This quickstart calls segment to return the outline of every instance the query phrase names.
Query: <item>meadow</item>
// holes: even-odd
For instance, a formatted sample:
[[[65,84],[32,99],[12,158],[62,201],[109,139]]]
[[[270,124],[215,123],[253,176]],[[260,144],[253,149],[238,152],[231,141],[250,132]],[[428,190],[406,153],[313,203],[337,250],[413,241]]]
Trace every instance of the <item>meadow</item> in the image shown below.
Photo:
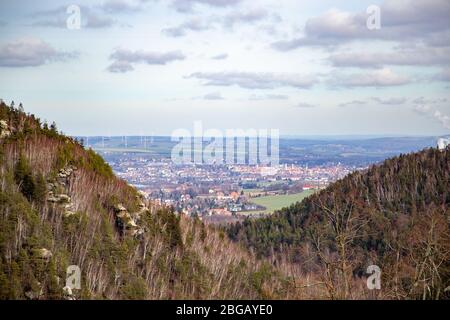
[[[302,200],[315,192],[312,190],[308,190],[300,193],[291,194],[283,195],[267,196],[251,198],[250,200],[251,202],[266,208],[265,210],[259,210],[246,213],[248,214],[269,214],[273,212],[282,208],[287,207],[296,202],[302,201]]]

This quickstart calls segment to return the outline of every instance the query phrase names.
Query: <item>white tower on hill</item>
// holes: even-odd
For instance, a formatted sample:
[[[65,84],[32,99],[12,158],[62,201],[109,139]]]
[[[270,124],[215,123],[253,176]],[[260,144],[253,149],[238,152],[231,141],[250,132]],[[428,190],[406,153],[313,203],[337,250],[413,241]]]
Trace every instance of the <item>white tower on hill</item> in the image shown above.
[[[438,149],[442,151],[446,149],[450,144],[450,136],[445,136],[447,137],[442,137],[438,139],[437,144]]]

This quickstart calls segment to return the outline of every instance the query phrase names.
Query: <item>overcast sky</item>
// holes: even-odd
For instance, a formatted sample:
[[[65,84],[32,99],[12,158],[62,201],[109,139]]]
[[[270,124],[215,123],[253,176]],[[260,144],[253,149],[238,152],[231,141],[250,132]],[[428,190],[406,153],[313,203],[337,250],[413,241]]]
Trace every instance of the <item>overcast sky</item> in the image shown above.
[[[262,129],[279,129],[282,135],[348,135],[352,134],[397,135],[438,135],[450,133],[450,0],[327,1],[285,0],[160,0],[46,1],[0,0],[0,97],[7,101],[23,102],[25,109],[44,119],[57,122],[61,130],[71,135],[165,135],[180,127],[192,130],[194,121],[201,120],[205,129],[249,128]],[[367,9],[372,4],[381,8],[381,28],[376,30],[367,29]],[[71,4],[80,7],[81,29],[68,28],[73,16],[66,10]]]

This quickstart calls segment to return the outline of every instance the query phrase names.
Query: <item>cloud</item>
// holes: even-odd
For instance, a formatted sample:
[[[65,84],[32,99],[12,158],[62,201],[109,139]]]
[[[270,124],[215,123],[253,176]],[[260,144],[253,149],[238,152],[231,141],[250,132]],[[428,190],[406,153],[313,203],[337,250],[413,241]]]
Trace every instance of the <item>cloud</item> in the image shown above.
[[[366,19],[361,15],[357,15],[347,12],[340,11],[336,9],[332,9],[321,15],[307,20],[304,31],[304,35],[288,40],[278,41],[272,44],[272,47],[280,51],[289,51],[304,46],[324,46],[335,45],[344,39],[350,39],[361,36],[360,32],[368,33],[369,31],[366,27]]]
[[[57,61],[65,61],[77,57],[79,53],[73,52],[65,52],[54,49],[51,45],[40,39],[36,38],[30,38],[26,39],[22,39],[12,42],[0,46],[0,66],[5,67],[23,67],[38,66]]]
[[[124,73],[135,70],[134,69],[130,62],[124,61],[115,61],[109,66],[108,66],[107,70],[113,73]]]
[[[377,103],[379,104],[386,105],[400,105],[404,104],[407,100],[407,99],[403,97],[399,98],[394,98],[384,99],[377,97],[372,97],[371,99]]]
[[[269,15],[267,11],[261,8],[256,8],[245,11],[234,11],[225,16],[223,20],[223,26],[227,28],[232,28],[238,24],[251,24],[265,19],[269,17]]]
[[[401,41],[418,40],[430,44],[430,37],[438,45],[442,45],[442,35],[448,34],[450,27],[448,21],[450,14],[450,2],[446,0],[433,0],[429,1],[417,0],[386,0],[381,6],[381,30],[368,30],[366,23],[369,15],[364,11],[354,13],[332,9],[319,16],[308,19],[302,33],[290,39],[275,42],[271,45],[277,50],[287,51],[306,46],[333,46],[357,40],[376,40]]]
[[[100,7],[102,10],[108,13],[113,14],[134,13],[141,11],[143,9],[142,4],[142,2],[139,2],[127,0],[106,0]]]
[[[450,129],[450,117],[444,114],[440,111],[432,108],[428,105],[419,105],[414,108],[414,111],[421,115],[423,115],[427,117],[432,118],[440,123],[444,128],[449,129]]]
[[[443,70],[439,73],[437,74],[433,77],[433,80],[446,82],[450,82],[450,68],[447,68]]]
[[[223,60],[228,58],[228,54],[224,53],[216,55],[212,57],[211,58],[211,59],[216,60]]]
[[[421,97],[414,99],[412,102],[417,105],[434,105],[438,104],[445,103],[449,100],[446,98],[429,99],[422,97]]]
[[[185,55],[180,51],[174,51],[159,53],[160,52],[137,51],[133,51],[125,49],[117,49],[110,55],[110,59],[115,61],[107,68],[108,71],[113,72],[120,72],[122,73],[134,70],[132,64],[144,63],[151,65],[165,65],[171,62],[179,60],[185,60]]]
[[[366,105],[374,102],[379,105],[402,105],[406,103],[407,99],[403,97],[382,98],[376,97],[372,97],[364,100],[355,100],[347,102],[342,103],[337,106],[341,107],[356,106]]]
[[[293,87],[299,89],[308,89],[318,82],[315,76],[304,76],[297,74],[273,73],[236,72],[200,72],[191,74],[188,78],[196,78],[204,81],[203,84],[209,86],[231,86],[235,85],[247,89],[273,89],[283,87]]]
[[[183,23],[176,27],[168,28],[162,30],[163,33],[169,36],[174,37],[180,37],[186,35],[187,31],[203,31],[211,29],[213,27],[211,23],[200,19],[199,18],[195,18]]]
[[[251,95],[249,98],[249,100],[253,101],[266,100],[287,100],[290,98],[286,95],[278,94],[268,94],[264,95]]]
[[[227,7],[234,6],[243,1],[241,0],[174,0],[173,2],[172,0],[172,5],[177,11],[186,13],[187,12],[192,12],[194,7],[198,5],[204,5],[212,7],[221,8]]]
[[[424,40],[425,44],[435,47],[445,47],[449,45],[450,43],[450,30],[448,31],[444,31],[431,34]]]
[[[231,31],[236,25],[247,24],[253,24],[264,20],[271,19],[278,22],[281,18],[277,15],[270,15],[266,10],[259,8],[254,8],[247,10],[233,11],[221,16],[215,15],[205,19],[203,18],[196,17],[182,23],[177,26],[163,29],[162,32],[167,35],[173,37],[181,37],[186,35],[188,31],[192,31],[196,32],[210,30],[217,28],[222,28]]]
[[[411,66],[419,66],[450,65],[450,48],[420,48],[411,50],[412,49],[388,53],[344,53],[332,55],[329,59],[334,67],[348,67],[371,68],[380,68],[388,65]]]
[[[204,96],[203,99],[208,100],[223,100],[225,99],[221,96],[220,92],[211,92],[213,93],[209,93]]]
[[[364,105],[368,102],[360,100],[354,100],[352,101],[351,101],[339,104],[338,106],[341,107],[345,107],[359,105]]]
[[[297,108],[314,108],[318,106],[316,105],[306,103],[298,103],[298,104],[294,106]]]
[[[371,72],[355,74],[345,74],[337,72],[331,74],[331,76],[328,81],[331,86],[352,88],[355,87],[380,87],[399,86],[407,84],[411,82],[411,81],[408,77],[399,75],[387,68],[376,70]]]
[[[102,28],[108,28],[118,24],[116,20],[112,18],[99,15],[92,13],[87,14],[87,19],[85,23],[82,27],[87,28],[97,29]]]

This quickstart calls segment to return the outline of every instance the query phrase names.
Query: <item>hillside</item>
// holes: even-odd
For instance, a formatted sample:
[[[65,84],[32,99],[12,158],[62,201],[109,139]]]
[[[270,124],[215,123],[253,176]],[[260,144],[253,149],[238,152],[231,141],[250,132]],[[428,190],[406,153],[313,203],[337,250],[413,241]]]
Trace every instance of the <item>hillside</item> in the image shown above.
[[[426,149],[420,152],[392,158],[363,172],[356,172],[298,203],[282,210],[269,217],[261,219],[250,219],[227,228],[231,238],[254,250],[261,256],[271,257],[276,265],[281,261],[297,264],[304,274],[321,275],[317,285],[324,289],[329,298],[359,298],[362,294],[355,288],[369,265],[375,264],[382,269],[382,291],[380,297],[394,299],[416,298],[439,299],[450,298],[450,149],[441,152],[435,149]]]
[[[290,297],[289,284],[267,264],[256,260],[254,256],[228,240],[224,233],[204,225],[201,221],[175,215],[168,209],[155,207],[125,182],[115,177],[110,167],[94,151],[85,149],[82,143],[59,133],[53,123],[50,127],[34,116],[25,113],[22,107],[8,106],[2,102],[0,108],[0,299],[245,299]],[[68,265],[78,265],[81,269],[81,290],[64,290]]]

